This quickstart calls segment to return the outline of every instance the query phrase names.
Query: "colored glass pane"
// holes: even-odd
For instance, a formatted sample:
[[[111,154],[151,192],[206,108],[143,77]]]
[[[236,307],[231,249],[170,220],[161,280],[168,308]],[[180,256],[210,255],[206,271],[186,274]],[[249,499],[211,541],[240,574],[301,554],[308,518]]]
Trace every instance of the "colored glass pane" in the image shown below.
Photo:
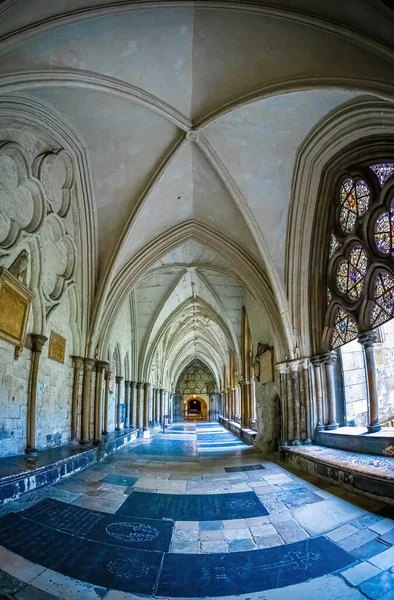
[[[334,348],[338,347],[356,338],[358,334],[358,331],[356,323],[352,317],[342,308],[338,308],[335,314],[333,326],[333,332],[331,342],[331,347]]]
[[[331,234],[330,241],[329,257],[331,258],[332,256],[336,251],[339,248],[340,244],[334,234]]]
[[[392,254],[394,257],[394,198],[390,204],[389,211],[382,212],[376,219],[374,227],[374,237],[376,246],[379,252],[386,254]]]
[[[331,292],[329,288],[327,288],[327,304],[331,304],[330,303],[332,300],[332,296]]]
[[[374,288],[374,304],[371,313],[371,326],[375,327],[392,318],[394,310],[394,277],[387,272],[383,271],[378,274],[378,275],[375,281]]]
[[[365,214],[369,207],[370,195],[370,191],[366,182],[362,180],[355,181],[349,177],[342,182],[340,193],[341,205],[339,219],[341,228],[345,233],[349,233],[354,230],[357,218]]]
[[[374,172],[378,179],[382,188],[385,183],[394,173],[394,164],[390,163],[383,163],[379,164],[373,165],[369,168]]]
[[[360,297],[364,285],[364,281],[368,266],[368,260],[361,244],[357,244],[352,249],[349,256],[349,259],[345,259],[340,262],[337,268],[336,277],[337,284],[339,291],[347,295],[354,300]]]

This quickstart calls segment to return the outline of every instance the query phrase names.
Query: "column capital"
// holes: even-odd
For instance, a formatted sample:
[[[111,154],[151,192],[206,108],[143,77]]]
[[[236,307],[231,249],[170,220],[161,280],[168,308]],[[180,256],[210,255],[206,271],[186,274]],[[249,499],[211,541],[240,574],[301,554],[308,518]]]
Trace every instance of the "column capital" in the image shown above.
[[[320,366],[324,361],[324,356],[326,355],[318,355],[311,358],[311,363],[315,368],[320,367]]]
[[[111,379],[112,373],[109,369],[110,368],[106,368],[105,373],[105,380],[109,380],[108,381]]]
[[[137,382],[136,385],[137,389],[142,389],[144,385],[144,383],[142,382]]]
[[[134,381],[130,381],[130,386],[133,388],[137,387],[136,386],[136,382]]]
[[[102,372],[107,368],[109,363],[106,361],[96,360],[96,364],[95,364],[97,373],[98,372]]]
[[[276,363],[275,366],[277,370],[278,370],[280,374],[285,374],[288,372],[289,368],[289,363],[287,362],[282,362],[280,363]]]
[[[364,347],[371,347],[376,343],[378,339],[378,335],[376,331],[368,331],[370,332],[365,332],[361,333],[358,337],[358,342]]]
[[[123,376],[116,376],[116,378],[115,379],[117,384],[120,384],[123,380],[124,379]]]
[[[91,371],[95,365],[96,364],[96,360],[95,359],[86,357],[85,359],[84,357],[84,370],[87,371]]]
[[[125,387],[131,387],[132,382],[129,380],[125,380]]]
[[[30,333],[31,346],[31,350],[36,353],[40,353],[41,352],[43,347],[48,339],[47,337],[40,334],[36,334],[32,333],[31,335]]]
[[[74,365],[74,367],[78,368],[82,368],[83,367],[84,357],[79,356],[75,355],[71,355],[70,357],[73,361]]]
[[[145,382],[144,385],[145,389],[150,389],[151,385],[151,383],[147,382]]]
[[[337,354],[334,350],[323,355],[322,356],[322,362],[327,365],[334,365],[337,359]]]

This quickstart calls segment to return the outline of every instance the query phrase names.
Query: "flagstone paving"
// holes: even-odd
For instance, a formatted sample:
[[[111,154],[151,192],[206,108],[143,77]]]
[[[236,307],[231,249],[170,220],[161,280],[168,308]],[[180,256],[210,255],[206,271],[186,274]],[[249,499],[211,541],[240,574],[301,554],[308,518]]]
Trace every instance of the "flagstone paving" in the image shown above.
[[[394,508],[363,496],[357,496],[311,476],[299,476],[268,460],[257,450],[245,445],[218,424],[177,424],[147,440],[139,439],[102,462],[59,483],[24,495],[19,500],[0,506],[0,599],[29,600],[100,600],[130,600],[137,597],[178,598],[220,597],[256,600],[316,598],[346,600],[364,598],[394,600]],[[226,510],[232,518],[217,518]],[[132,502],[133,495],[144,502]],[[133,514],[133,507],[138,505],[138,514]],[[169,517],[178,513],[182,520]],[[208,496],[204,514],[204,496]]]

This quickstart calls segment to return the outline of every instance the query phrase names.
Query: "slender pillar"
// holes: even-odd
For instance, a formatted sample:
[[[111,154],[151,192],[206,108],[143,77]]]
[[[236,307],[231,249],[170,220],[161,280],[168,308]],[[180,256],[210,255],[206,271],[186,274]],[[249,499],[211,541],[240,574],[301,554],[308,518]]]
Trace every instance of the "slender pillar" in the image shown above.
[[[104,403],[103,412],[103,427],[102,434],[104,435],[108,435],[108,416],[109,394],[109,385],[111,377],[111,373],[108,368],[105,371],[104,379],[105,379]]]
[[[121,382],[123,381],[123,377],[121,376],[116,376],[116,427],[116,431],[120,431],[121,427],[120,426],[121,420],[120,422],[120,417],[121,391]]]
[[[80,380],[83,368],[83,357],[71,355],[73,361],[74,367],[74,374],[73,383],[72,398],[71,421],[71,440],[78,440],[78,414],[79,396],[79,392]]]
[[[164,388],[160,388],[160,402],[159,419],[159,423],[162,424],[163,422],[164,413],[165,407],[165,400],[164,395],[165,391]]]
[[[95,364],[95,360],[91,358],[85,358],[84,361],[83,386],[82,393],[82,405],[81,428],[81,435],[80,444],[84,445],[89,443],[89,430],[90,408],[91,387],[92,375],[92,370]]]
[[[293,392],[293,388],[292,367],[290,363],[286,375],[287,397],[287,427],[288,443],[292,445],[295,438],[294,423],[294,415]]]
[[[312,360],[312,364],[315,370],[314,372],[315,390],[316,405],[317,411],[317,420],[316,431],[320,431],[324,430],[323,417],[323,392],[322,388],[321,367],[322,357],[314,357]]]
[[[103,361],[96,361],[96,371],[95,392],[94,415],[94,437],[93,442],[95,446],[101,444],[101,410],[102,394],[102,390],[104,371],[108,364],[107,362]]]
[[[288,430],[287,423],[288,425],[287,412],[287,373],[288,365],[285,363],[281,363],[277,365],[280,376],[280,395],[281,417],[281,445],[285,447],[288,443]]]
[[[143,438],[150,438],[149,421],[149,412],[150,396],[150,392],[151,384],[145,381],[144,386],[144,390],[143,423]]]
[[[360,334],[358,341],[363,347],[365,359],[368,390],[368,417],[369,423],[367,427],[369,432],[376,432],[381,430],[381,426],[379,422],[379,410],[377,384],[377,374],[373,347],[377,340],[377,331],[371,331]]]
[[[156,427],[159,423],[159,396],[160,392],[158,388],[154,388],[154,414],[153,419]]]
[[[235,421],[236,408],[236,389],[237,388],[233,387],[231,389],[231,420],[234,421]]]
[[[130,407],[131,413],[130,422],[132,427],[134,428],[136,427],[137,419],[137,407],[136,382],[132,381],[130,383]]]
[[[330,352],[323,356],[323,362],[325,366],[326,378],[327,391],[328,413],[328,423],[326,426],[326,430],[333,430],[339,427],[336,418],[336,405],[335,382],[334,366],[337,356],[335,352]]]
[[[300,412],[300,397],[299,374],[299,362],[297,361],[290,364],[291,376],[291,391],[293,407],[293,429],[294,435],[292,445],[296,446],[301,444]]]
[[[241,386],[241,425],[243,429],[250,429],[250,400],[251,390],[250,381],[242,381]]]
[[[305,428],[306,438],[304,442],[306,444],[311,444],[311,406],[310,383],[310,376],[309,363],[308,359],[302,360],[303,382],[303,390],[305,401]]]
[[[136,386],[137,390],[137,407],[136,422],[136,426],[137,428],[142,430],[143,420],[143,389],[144,385],[142,382],[138,382]]]
[[[33,458],[37,457],[38,452],[35,446],[36,434],[35,424],[36,420],[37,385],[39,365],[42,349],[48,338],[39,334],[31,334],[32,354],[28,392],[27,417],[27,433],[25,453]]]
[[[130,428],[131,426],[131,410],[130,393],[131,381],[125,380],[125,401],[126,409],[125,424],[125,428]]]

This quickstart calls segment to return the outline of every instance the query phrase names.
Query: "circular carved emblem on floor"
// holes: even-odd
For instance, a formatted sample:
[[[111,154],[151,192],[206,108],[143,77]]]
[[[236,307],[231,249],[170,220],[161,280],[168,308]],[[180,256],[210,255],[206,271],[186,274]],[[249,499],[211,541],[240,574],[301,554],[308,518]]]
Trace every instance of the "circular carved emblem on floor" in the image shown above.
[[[249,509],[254,507],[255,506],[255,502],[251,500],[238,499],[234,499],[232,500],[231,500],[226,503],[226,507],[232,509]]]
[[[126,580],[133,579],[137,579],[148,575],[149,571],[149,566],[144,562],[138,559],[118,558],[108,563],[108,568],[110,572],[114,575]]]
[[[121,541],[138,542],[151,542],[159,536],[159,532],[155,527],[141,523],[137,523],[117,522],[109,525],[106,528],[107,533],[111,536]]]

